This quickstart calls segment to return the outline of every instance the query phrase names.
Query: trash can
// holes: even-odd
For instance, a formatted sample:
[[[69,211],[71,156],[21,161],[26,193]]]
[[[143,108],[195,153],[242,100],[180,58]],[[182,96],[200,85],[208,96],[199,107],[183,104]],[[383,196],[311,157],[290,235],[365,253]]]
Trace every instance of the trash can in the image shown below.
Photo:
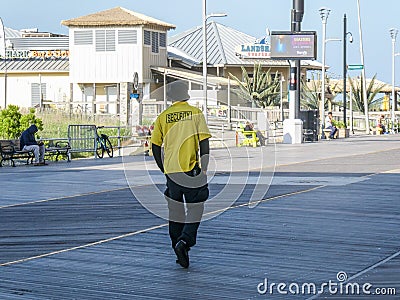
[[[318,141],[319,123],[319,114],[318,110],[301,110],[299,116],[299,120],[300,118],[303,122],[304,141]]]

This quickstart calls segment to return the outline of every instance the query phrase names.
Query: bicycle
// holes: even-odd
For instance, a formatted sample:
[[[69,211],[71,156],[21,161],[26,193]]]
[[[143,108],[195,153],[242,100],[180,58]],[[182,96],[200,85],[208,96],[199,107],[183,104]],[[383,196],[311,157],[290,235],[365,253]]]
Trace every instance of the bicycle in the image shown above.
[[[108,155],[111,159],[113,156],[113,147],[111,143],[108,135],[102,133],[100,134],[98,133],[98,129],[104,128],[104,126],[97,126],[95,131],[96,137],[96,153],[99,158],[103,158],[105,153],[106,151]]]

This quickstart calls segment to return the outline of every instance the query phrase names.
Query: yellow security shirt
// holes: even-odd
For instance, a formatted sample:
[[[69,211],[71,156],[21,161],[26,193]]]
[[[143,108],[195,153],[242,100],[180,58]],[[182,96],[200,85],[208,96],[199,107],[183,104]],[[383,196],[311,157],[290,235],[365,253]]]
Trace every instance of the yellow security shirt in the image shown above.
[[[210,133],[201,110],[188,104],[185,100],[182,102],[176,102],[157,117],[151,137],[151,142],[160,147],[164,144],[164,171],[167,175],[169,173],[186,172],[192,170],[198,161],[199,142],[203,140],[212,137]]]

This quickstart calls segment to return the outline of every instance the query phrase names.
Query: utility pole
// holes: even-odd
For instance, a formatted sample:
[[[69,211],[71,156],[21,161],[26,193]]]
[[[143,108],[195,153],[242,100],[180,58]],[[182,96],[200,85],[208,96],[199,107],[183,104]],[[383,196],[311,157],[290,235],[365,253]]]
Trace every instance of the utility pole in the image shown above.
[[[290,74],[288,80],[290,84],[289,87],[289,118],[284,120],[283,125],[283,130],[284,136],[283,143],[294,144],[302,143],[303,138],[303,122],[299,119],[300,113],[300,99],[301,65],[301,61],[293,59],[290,62]],[[301,32],[301,24],[304,12],[304,0],[293,0],[293,7],[291,11],[291,33],[294,34]]]
[[[347,128],[347,123],[346,121],[347,117],[346,113],[347,107],[347,101],[346,96],[347,90],[346,92],[347,86],[346,87],[347,79],[347,45],[346,41],[347,37],[347,18],[346,14],[344,14],[343,23],[343,119],[345,128]],[[350,101],[352,101],[351,98]]]
[[[293,0],[293,8],[291,14],[291,32],[301,32],[301,23],[303,18],[304,12],[304,0]],[[291,65],[294,65],[296,74],[296,83],[295,98],[294,113],[294,119],[298,119],[300,114],[300,103],[301,71],[301,60],[292,61]]]

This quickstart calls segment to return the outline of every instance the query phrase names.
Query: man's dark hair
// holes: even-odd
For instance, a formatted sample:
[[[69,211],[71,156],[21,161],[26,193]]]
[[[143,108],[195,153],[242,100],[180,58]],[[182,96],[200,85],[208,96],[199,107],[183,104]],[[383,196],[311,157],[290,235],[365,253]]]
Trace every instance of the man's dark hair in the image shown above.
[[[184,81],[178,80],[168,84],[167,96],[169,100],[173,101],[185,101],[189,99],[190,97],[188,93],[188,85]]]

